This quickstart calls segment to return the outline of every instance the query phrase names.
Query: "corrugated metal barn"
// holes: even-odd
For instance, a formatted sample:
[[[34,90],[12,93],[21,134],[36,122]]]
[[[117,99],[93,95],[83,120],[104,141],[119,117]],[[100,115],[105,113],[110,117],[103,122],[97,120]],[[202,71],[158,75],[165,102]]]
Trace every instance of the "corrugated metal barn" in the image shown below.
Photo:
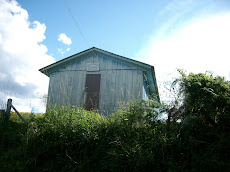
[[[131,100],[138,100],[142,99],[147,100],[150,98],[160,101],[158,91],[155,74],[153,66],[130,59],[93,47],[52,64],[39,70],[50,78],[48,96],[48,100],[49,106],[55,105],[63,105],[82,106],[89,110],[94,109],[98,109],[99,113],[108,114],[115,112],[118,107],[120,102],[128,102]]]

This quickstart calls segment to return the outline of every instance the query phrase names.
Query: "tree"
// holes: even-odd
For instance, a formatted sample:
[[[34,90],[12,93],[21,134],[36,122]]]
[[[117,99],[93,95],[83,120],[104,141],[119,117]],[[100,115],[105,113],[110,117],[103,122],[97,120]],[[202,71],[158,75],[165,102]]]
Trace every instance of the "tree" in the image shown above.
[[[230,129],[229,123],[230,125],[230,82],[226,81],[224,77],[217,76],[213,76],[213,74],[209,73],[197,73],[199,74],[190,73],[189,75],[185,74],[182,70],[178,70],[181,76],[181,77],[173,82],[173,86],[179,84],[179,96],[182,97],[182,103],[175,109],[177,109],[174,113],[175,118],[179,116],[182,121],[188,117],[193,116],[200,119],[203,125],[211,127],[217,127],[227,131]]]

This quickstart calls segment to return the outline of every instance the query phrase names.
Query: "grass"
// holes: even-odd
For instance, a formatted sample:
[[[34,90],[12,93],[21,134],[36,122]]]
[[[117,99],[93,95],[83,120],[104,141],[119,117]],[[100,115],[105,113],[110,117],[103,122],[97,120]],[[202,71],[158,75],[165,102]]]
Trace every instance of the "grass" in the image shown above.
[[[222,135],[216,136],[217,141],[206,142],[209,136],[203,133],[191,134],[193,131],[187,129],[179,123],[174,124],[169,132],[166,122],[157,120],[158,113],[153,109],[158,105],[153,103],[152,108],[147,108],[143,103],[137,103],[133,102],[127,109],[122,108],[115,114],[106,117],[94,112],[89,112],[79,108],[72,108],[64,106],[54,108],[43,114],[36,114],[24,113],[23,116],[29,123],[27,127],[15,114],[11,115],[9,126],[7,130],[1,127],[0,140],[0,171],[222,171],[228,169],[228,157],[223,148],[228,145],[227,139]],[[200,140],[201,135],[203,140]]]

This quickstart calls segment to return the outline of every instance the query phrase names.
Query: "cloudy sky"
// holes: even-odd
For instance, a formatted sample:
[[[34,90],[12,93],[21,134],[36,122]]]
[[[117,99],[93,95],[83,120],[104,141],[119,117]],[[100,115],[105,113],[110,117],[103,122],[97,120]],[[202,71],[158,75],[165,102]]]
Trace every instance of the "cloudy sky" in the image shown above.
[[[175,69],[179,68],[184,69],[189,72],[199,72],[212,71],[216,75],[224,76],[230,81],[230,0],[166,0],[162,1],[156,0],[145,0],[141,1],[137,0],[100,0],[94,1],[90,0],[66,1],[72,13],[71,15],[64,0],[0,0],[0,107],[4,106],[7,98],[11,97],[16,108],[20,111],[27,111],[44,112],[45,108],[41,97],[47,93],[49,78],[38,71],[38,69],[69,56],[94,46],[110,52],[147,63],[155,67],[156,75],[162,100],[167,99],[167,95],[163,93],[163,82],[172,80],[176,75]],[[79,31],[72,17],[74,17],[81,31]]]

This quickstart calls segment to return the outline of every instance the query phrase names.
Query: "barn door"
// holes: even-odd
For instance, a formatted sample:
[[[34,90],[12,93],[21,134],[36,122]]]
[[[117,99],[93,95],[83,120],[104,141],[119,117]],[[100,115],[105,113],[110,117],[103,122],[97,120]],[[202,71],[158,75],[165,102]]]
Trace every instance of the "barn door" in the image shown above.
[[[98,109],[99,107],[99,101],[100,87],[100,83],[101,75],[99,74],[87,74],[86,77],[86,83],[85,87],[86,93],[86,110]]]

